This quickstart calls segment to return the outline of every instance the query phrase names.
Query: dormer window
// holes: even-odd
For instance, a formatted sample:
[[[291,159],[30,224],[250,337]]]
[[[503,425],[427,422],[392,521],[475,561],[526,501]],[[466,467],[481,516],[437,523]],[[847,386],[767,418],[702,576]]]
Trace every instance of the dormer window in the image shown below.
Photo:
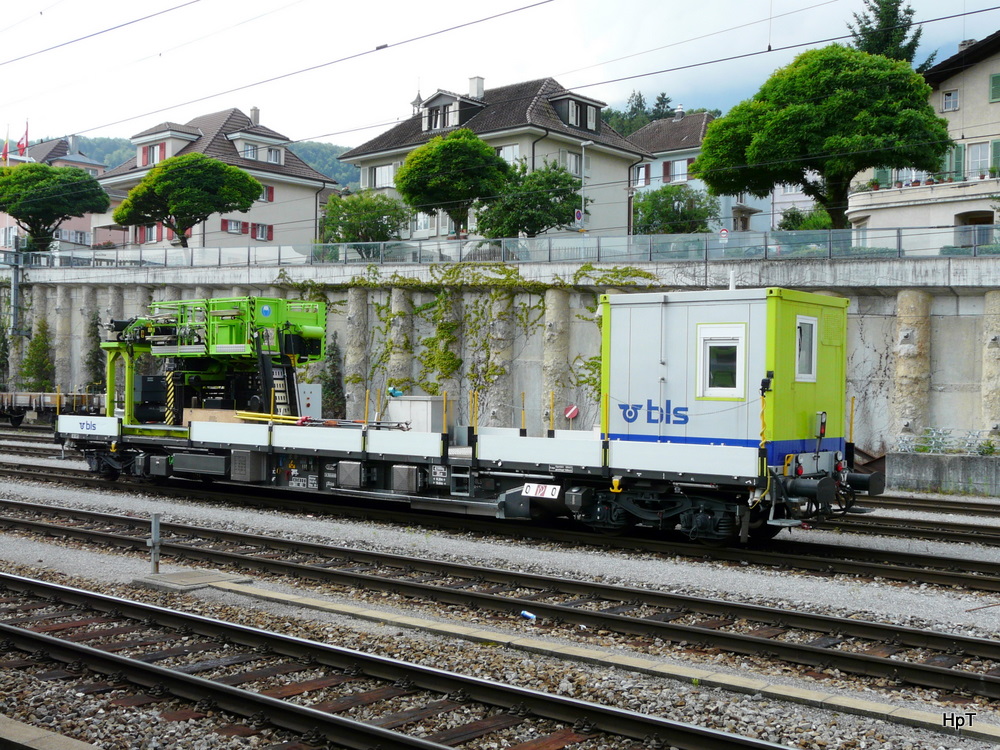
[[[153,166],[166,158],[166,143],[163,142],[141,147],[141,166]]]
[[[592,130],[596,130],[597,116],[597,107],[587,105],[587,129]]]
[[[452,102],[436,106],[428,107],[423,110],[423,130],[437,130],[458,125],[458,117],[459,111],[457,103]]]
[[[570,125],[577,126],[580,124],[580,111],[581,105],[577,102],[571,100],[568,104],[568,120]]]
[[[267,162],[274,164],[281,164],[281,150],[277,148],[267,148]]]
[[[245,158],[249,159],[258,160],[258,146],[254,144],[244,144],[243,155]]]

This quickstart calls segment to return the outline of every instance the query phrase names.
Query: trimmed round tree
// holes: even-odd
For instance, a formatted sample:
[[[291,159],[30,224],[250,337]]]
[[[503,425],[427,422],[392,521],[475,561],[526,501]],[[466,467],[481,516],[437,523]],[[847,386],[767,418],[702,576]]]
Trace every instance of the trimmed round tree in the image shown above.
[[[789,65],[773,73],[754,97],[735,106],[727,115],[708,124],[700,155],[692,166],[692,173],[703,180],[715,194],[734,195],[745,191],[762,198],[779,184],[797,185],[829,213],[834,228],[845,228],[849,191],[853,177],[870,168],[913,168],[935,172],[951,144],[945,119],[937,117],[928,99],[932,88],[906,63],[834,44],[802,53]]]
[[[182,247],[187,247],[187,231],[213,214],[249,210],[262,191],[262,184],[243,170],[199,153],[192,153],[166,159],[153,167],[129,193],[113,214],[114,221],[124,226],[139,226],[160,223],[174,232]]]
[[[9,214],[28,235],[32,251],[48,251],[55,232],[63,222],[72,217],[81,217],[89,213],[104,213],[110,205],[110,198],[94,178],[82,169],[74,167],[55,167],[40,163],[26,163],[0,169],[0,211]]]
[[[440,209],[446,212],[460,234],[467,226],[469,211],[477,201],[488,203],[502,191],[507,181],[510,169],[506,161],[497,155],[494,149],[469,129],[463,127],[443,136],[438,136],[411,152],[395,175],[395,187],[406,203],[416,210],[427,212]]]

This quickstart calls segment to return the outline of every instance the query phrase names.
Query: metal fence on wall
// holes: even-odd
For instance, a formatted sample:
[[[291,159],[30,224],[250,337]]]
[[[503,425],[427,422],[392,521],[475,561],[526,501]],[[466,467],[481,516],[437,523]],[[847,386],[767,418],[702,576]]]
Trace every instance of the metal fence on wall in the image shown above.
[[[955,227],[754,232],[665,235],[634,235],[618,237],[568,236],[490,240],[405,240],[375,243],[359,243],[195,248],[135,246],[64,250],[25,254],[25,267],[224,267],[350,264],[424,264],[466,262],[548,263],[555,262],[635,263],[648,262],[715,262],[741,259],[786,260],[812,259],[851,260],[862,258],[911,258],[966,257],[1000,254],[1000,234],[995,226],[976,226],[973,233],[968,226]]]

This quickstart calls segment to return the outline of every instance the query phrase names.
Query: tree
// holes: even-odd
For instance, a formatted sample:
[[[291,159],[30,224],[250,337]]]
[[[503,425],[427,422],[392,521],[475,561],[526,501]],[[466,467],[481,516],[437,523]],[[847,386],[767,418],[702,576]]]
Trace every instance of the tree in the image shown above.
[[[414,209],[427,212],[434,209],[442,209],[448,214],[460,234],[467,225],[469,211],[476,202],[486,203],[501,192],[511,170],[507,162],[497,155],[493,148],[479,138],[470,129],[462,128],[443,136],[438,136],[411,152],[395,177],[395,187],[406,202]]]
[[[709,123],[700,154],[690,172],[704,181],[715,195],[747,192],[763,198],[778,184],[796,185],[829,213],[834,229],[847,227],[846,210],[851,180],[861,171],[875,167],[937,170],[951,143],[944,120],[936,116],[928,100],[931,88],[907,64],[834,44],[800,54],[791,64],[775,72],[752,99],[741,102],[725,116]]]
[[[827,230],[832,228],[832,222],[828,213],[822,207],[817,207],[805,212],[793,205],[782,213],[782,217],[776,228],[784,231],[817,230]]]
[[[633,230],[635,234],[664,234],[703,233],[709,231],[708,221],[718,220],[720,213],[719,200],[705,191],[693,189],[683,183],[676,185],[666,185],[656,190],[639,192],[633,200]]]
[[[243,170],[199,153],[191,153],[166,159],[153,167],[129,193],[112,215],[117,224],[141,226],[160,223],[174,232],[182,247],[187,247],[187,231],[213,214],[237,211],[245,213],[262,194],[262,185]]]
[[[83,364],[83,372],[88,392],[102,392],[105,381],[107,356],[105,350],[100,348],[102,326],[98,310],[93,310],[89,315],[83,338],[83,346],[86,353]]]
[[[42,317],[38,322],[37,328],[28,345],[25,357],[20,366],[19,373],[21,380],[21,387],[28,391],[45,392],[54,392],[55,372],[55,364],[50,331],[46,318]]]
[[[522,161],[512,171],[509,179],[496,198],[477,211],[477,231],[487,238],[517,237],[523,234],[527,237],[533,237],[551,228],[571,224],[574,220],[575,210],[581,206],[579,191],[582,182],[556,163],[546,162],[542,168],[530,172]]]
[[[653,107],[649,112],[649,116],[651,120],[655,120],[673,117],[676,109],[670,106],[672,101],[671,97],[666,96],[665,92],[661,92],[656,99]]]
[[[49,250],[54,233],[64,221],[90,213],[103,213],[111,205],[108,196],[95,179],[84,170],[74,167],[54,167],[40,163],[25,163],[0,169],[0,210],[12,216],[18,225],[27,233],[31,249],[37,251]]]
[[[399,200],[387,195],[368,190],[346,196],[332,195],[326,205],[323,229],[324,242],[340,243],[363,242],[383,242],[398,239],[401,231],[411,219],[412,211]]]
[[[847,24],[854,41],[853,47],[861,51],[903,61],[912,64],[922,35],[922,28],[918,26],[910,36],[914,11],[912,7],[903,7],[903,0],[864,0],[865,12],[853,14],[856,25]],[[915,69],[918,73],[922,73],[931,67],[936,56],[936,51]]]
[[[343,371],[343,355],[336,332],[334,332],[328,344],[324,366],[317,379],[322,387],[322,413],[324,417],[336,419],[346,419],[346,401]]]

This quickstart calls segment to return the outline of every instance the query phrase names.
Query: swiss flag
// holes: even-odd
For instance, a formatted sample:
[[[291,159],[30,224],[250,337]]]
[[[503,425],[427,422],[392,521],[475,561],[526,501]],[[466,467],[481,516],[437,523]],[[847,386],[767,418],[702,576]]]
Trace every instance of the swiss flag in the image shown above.
[[[28,147],[29,140],[28,133],[28,125],[26,121],[26,129],[24,135],[17,143],[18,154],[21,156],[24,156]]]

